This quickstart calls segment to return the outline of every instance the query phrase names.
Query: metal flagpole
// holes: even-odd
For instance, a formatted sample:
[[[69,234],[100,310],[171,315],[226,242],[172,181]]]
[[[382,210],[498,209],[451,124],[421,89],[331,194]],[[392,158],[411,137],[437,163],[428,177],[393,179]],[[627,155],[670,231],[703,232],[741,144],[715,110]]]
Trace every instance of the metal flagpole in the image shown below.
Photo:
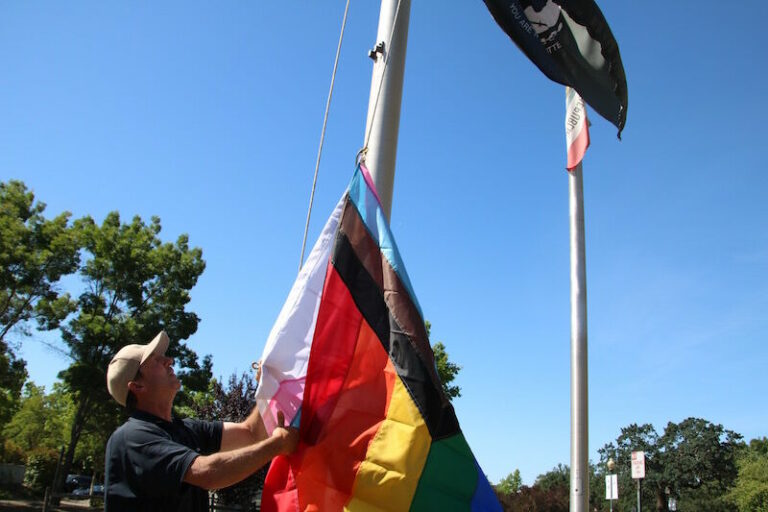
[[[570,258],[571,300],[571,459],[570,512],[588,512],[589,480],[588,457],[588,377],[587,354],[587,304],[583,193],[582,166],[580,162],[569,174]]]
[[[410,0],[382,0],[376,44],[370,54],[374,64],[364,146],[366,165],[370,172],[378,193],[384,213],[389,220],[391,213],[395,166],[403,85],[410,7]]]

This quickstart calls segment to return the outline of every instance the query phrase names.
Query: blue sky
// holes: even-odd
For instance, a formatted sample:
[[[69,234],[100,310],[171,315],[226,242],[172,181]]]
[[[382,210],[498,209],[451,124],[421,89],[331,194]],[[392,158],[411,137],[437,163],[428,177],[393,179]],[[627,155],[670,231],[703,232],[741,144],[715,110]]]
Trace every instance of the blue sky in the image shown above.
[[[165,241],[187,232],[193,245],[203,248],[207,268],[193,292],[192,308],[203,320],[189,344],[200,354],[213,353],[215,375],[244,371],[257,358],[296,274],[317,149],[344,2],[94,2],[5,2],[0,5],[0,180],[21,179],[47,204],[49,216],[65,210],[102,220],[109,211],[162,218]],[[751,438],[768,435],[768,314],[768,178],[764,155],[768,103],[764,93],[768,65],[760,36],[768,5],[750,0],[729,14],[716,2],[600,2],[620,46],[629,88],[628,122],[620,143],[614,127],[592,112],[592,145],[584,162],[589,318],[590,454],[632,423],[653,423],[660,432],[667,422],[698,415]],[[548,81],[502,33],[480,0],[472,2],[413,2],[391,225],[433,336],[463,368],[458,379],[463,395],[454,402],[462,427],[482,467],[494,483],[518,467],[526,484],[559,463],[569,464],[569,302],[568,189],[565,161],[563,87]],[[363,139],[372,65],[366,53],[374,44],[379,12],[375,2],[353,2],[341,57],[310,229],[310,244],[346,186]],[[32,380],[49,387],[68,360],[39,341],[58,342],[54,333],[21,341]]]

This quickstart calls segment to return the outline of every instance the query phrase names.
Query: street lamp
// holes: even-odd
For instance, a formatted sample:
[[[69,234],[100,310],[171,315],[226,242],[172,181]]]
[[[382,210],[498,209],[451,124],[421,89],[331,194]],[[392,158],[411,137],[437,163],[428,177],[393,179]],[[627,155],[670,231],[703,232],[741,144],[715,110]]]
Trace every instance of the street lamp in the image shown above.
[[[668,486],[666,487],[665,488],[665,492],[667,499],[668,506],[668,510],[671,512],[676,512],[677,510],[677,501],[671,494],[671,490]]]
[[[617,475],[612,473],[615,467],[615,462],[612,457],[607,460],[606,466],[609,473],[606,477],[606,497],[610,502],[610,512],[613,512],[613,500],[618,498],[618,494]]]

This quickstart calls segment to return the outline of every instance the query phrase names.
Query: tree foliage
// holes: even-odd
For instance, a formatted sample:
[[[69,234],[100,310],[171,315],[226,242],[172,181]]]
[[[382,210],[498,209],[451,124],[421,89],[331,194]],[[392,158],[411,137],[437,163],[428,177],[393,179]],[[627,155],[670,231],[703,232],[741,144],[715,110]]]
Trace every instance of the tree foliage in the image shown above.
[[[199,319],[195,313],[185,310],[191,298],[189,292],[205,268],[201,249],[189,247],[187,235],[180,235],[175,243],[164,243],[160,240],[161,222],[156,216],[147,224],[138,215],[129,223],[122,223],[118,212],[111,212],[99,226],[89,217],[77,221],[85,257],[79,272],[84,284],[84,290],[77,299],[75,314],[59,328],[72,361],[69,367],[59,375],[76,405],[62,474],[69,470],[80,438],[90,418],[99,418],[102,438],[112,431],[120,421],[120,409],[109,396],[105,385],[107,365],[115,352],[129,343],[146,343],[162,329],[166,330],[172,342],[167,352],[181,370],[177,373],[185,389],[199,387],[210,378],[210,359],[206,359],[201,367],[195,353],[183,341],[196,331]]]
[[[737,463],[739,471],[735,484],[728,495],[728,501],[736,506],[740,512],[768,512],[768,438],[764,437],[760,439],[754,439],[743,449],[738,458]]]
[[[568,512],[570,507],[570,469],[568,465],[559,464],[551,470],[538,476],[532,487],[524,486],[519,479],[519,471],[515,471],[500,482],[495,488],[496,493],[503,510],[517,512]],[[595,465],[589,463],[589,478],[592,483],[589,488],[588,507],[591,512],[603,512],[608,510],[607,502],[603,500],[605,488],[594,484],[597,480]],[[515,487],[515,483],[519,483],[517,492],[509,492]],[[510,485],[501,485],[508,482]]]
[[[110,213],[100,226],[88,217],[70,223],[70,215],[67,211],[48,221],[44,216],[45,204],[37,202],[22,182],[12,181],[0,185],[0,428],[14,418],[14,424],[7,433],[19,442],[8,446],[9,450],[24,450],[22,438],[34,428],[49,428],[41,423],[22,420],[33,410],[50,412],[51,400],[61,400],[65,391],[70,408],[67,415],[57,413],[56,418],[69,418],[69,428],[57,430],[57,435],[66,435],[67,450],[62,475],[67,473],[75,459],[97,471],[103,463],[103,444],[125,415],[107,394],[105,372],[110,358],[121,347],[130,343],[145,343],[164,328],[173,341],[167,353],[176,360],[183,388],[177,403],[186,403],[186,391],[205,388],[211,376],[211,361],[209,356],[200,363],[195,353],[183,341],[196,331],[199,319],[195,313],[186,310],[190,291],[205,268],[201,249],[189,247],[188,237],[182,234],[173,244],[160,241],[161,221],[154,216],[148,224],[135,216],[130,223],[122,223],[117,212]],[[21,403],[21,388],[26,377],[24,362],[17,358],[7,337],[10,332],[30,335],[32,326],[41,329],[58,328],[72,364],[59,374],[64,387],[46,397],[41,388],[30,388],[18,417],[13,416]],[[78,271],[85,289],[76,299],[58,292],[59,278]],[[39,434],[51,442],[56,438],[51,434]],[[26,422],[30,428],[20,429]]]
[[[668,511],[668,497],[677,498],[679,511],[694,510],[717,511],[730,509],[722,498],[734,482],[737,474],[736,459],[741,435],[699,418],[688,418],[679,423],[669,422],[660,437],[651,424],[638,425],[633,424],[623,428],[615,443],[609,443],[599,450],[602,468],[611,457],[616,463],[620,489],[634,489],[636,484],[631,478],[631,451],[645,451],[646,477],[642,482],[642,501],[648,506],[653,505],[657,511]],[[636,500],[634,493],[619,492],[621,509],[629,509]]]
[[[61,386],[56,386],[56,392],[46,395],[44,386],[38,386],[30,381],[25,386],[19,409],[3,429],[3,434],[6,440],[6,446],[12,451],[27,454],[40,450],[51,450],[58,451],[60,447],[66,444],[72,413],[72,405],[69,396],[61,390]]]
[[[73,273],[77,268],[79,261],[79,246],[77,232],[69,223],[70,213],[65,212],[50,220],[44,217],[45,204],[35,200],[34,194],[20,181],[10,181],[0,184],[0,427],[7,422],[14,411],[27,375],[24,361],[17,357],[8,336],[11,331],[25,337],[30,334],[30,321],[38,328],[46,330],[55,328],[73,309],[74,305],[68,294],[60,294],[56,286],[61,277]]]
[[[39,494],[48,486],[53,479],[58,461],[58,452],[55,450],[39,450],[28,456],[26,463],[26,468],[24,476],[24,485]]]
[[[498,483],[495,487],[498,492],[506,494],[516,494],[520,491],[522,484],[522,480],[519,469],[515,469],[515,471],[509,474]]]
[[[75,411],[75,405],[71,396],[60,382],[55,383],[51,392],[46,394],[44,387],[35,385],[33,381],[27,381],[20,402],[20,406],[2,431],[4,440],[3,451],[3,461],[21,464],[29,464],[33,455],[36,464],[45,466],[51,458],[57,459],[60,449],[66,446],[70,438],[70,431]],[[104,454],[107,434],[101,426],[104,420],[98,416],[88,417],[74,457],[75,471],[90,474],[94,473],[103,474]],[[49,479],[44,485],[52,484]]]
[[[55,384],[53,392],[47,395],[44,388],[29,381],[25,385],[18,409],[3,429],[4,444],[3,449],[3,461],[26,465],[24,481],[26,487],[36,493],[41,493],[46,487],[51,485],[60,452],[67,442],[73,408],[72,400],[59,383]],[[103,444],[100,448],[100,456],[103,460]]]
[[[556,467],[546,473],[539,475],[535,481],[534,485],[542,490],[546,490],[563,487],[569,490],[570,486],[570,469],[567,465],[559,464]]]
[[[229,378],[227,386],[222,385],[219,379],[211,379],[206,390],[190,393],[190,404],[186,410],[189,415],[200,419],[239,422],[246,419],[256,405],[255,394],[257,387],[257,382],[251,374],[245,372],[239,376],[232,374]]]
[[[461,390],[459,386],[450,384],[456,377],[461,369],[461,366],[450,361],[445,346],[442,342],[436,342],[432,347],[438,372],[444,391],[450,400],[461,396]],[[425,325],[428,337],[430,336],[431,324],[429,321],[425,321]]]
[[[533,487],[522,486],[517,494],[502,493],[497,487],[496,494],[504,512],[569,512],[569,488],[557,487],[545,490],[534,485]]]

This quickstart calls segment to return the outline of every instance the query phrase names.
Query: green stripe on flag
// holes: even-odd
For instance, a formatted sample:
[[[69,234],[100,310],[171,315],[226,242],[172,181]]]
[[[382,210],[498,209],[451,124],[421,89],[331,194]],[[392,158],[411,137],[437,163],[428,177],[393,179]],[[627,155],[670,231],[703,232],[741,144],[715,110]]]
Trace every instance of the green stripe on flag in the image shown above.
[[[462,433],[432,443],[411,507],[412,511],[436,510],[447,511],[470,510],[471,503],[477,483],[478,475],[473,455]]]

